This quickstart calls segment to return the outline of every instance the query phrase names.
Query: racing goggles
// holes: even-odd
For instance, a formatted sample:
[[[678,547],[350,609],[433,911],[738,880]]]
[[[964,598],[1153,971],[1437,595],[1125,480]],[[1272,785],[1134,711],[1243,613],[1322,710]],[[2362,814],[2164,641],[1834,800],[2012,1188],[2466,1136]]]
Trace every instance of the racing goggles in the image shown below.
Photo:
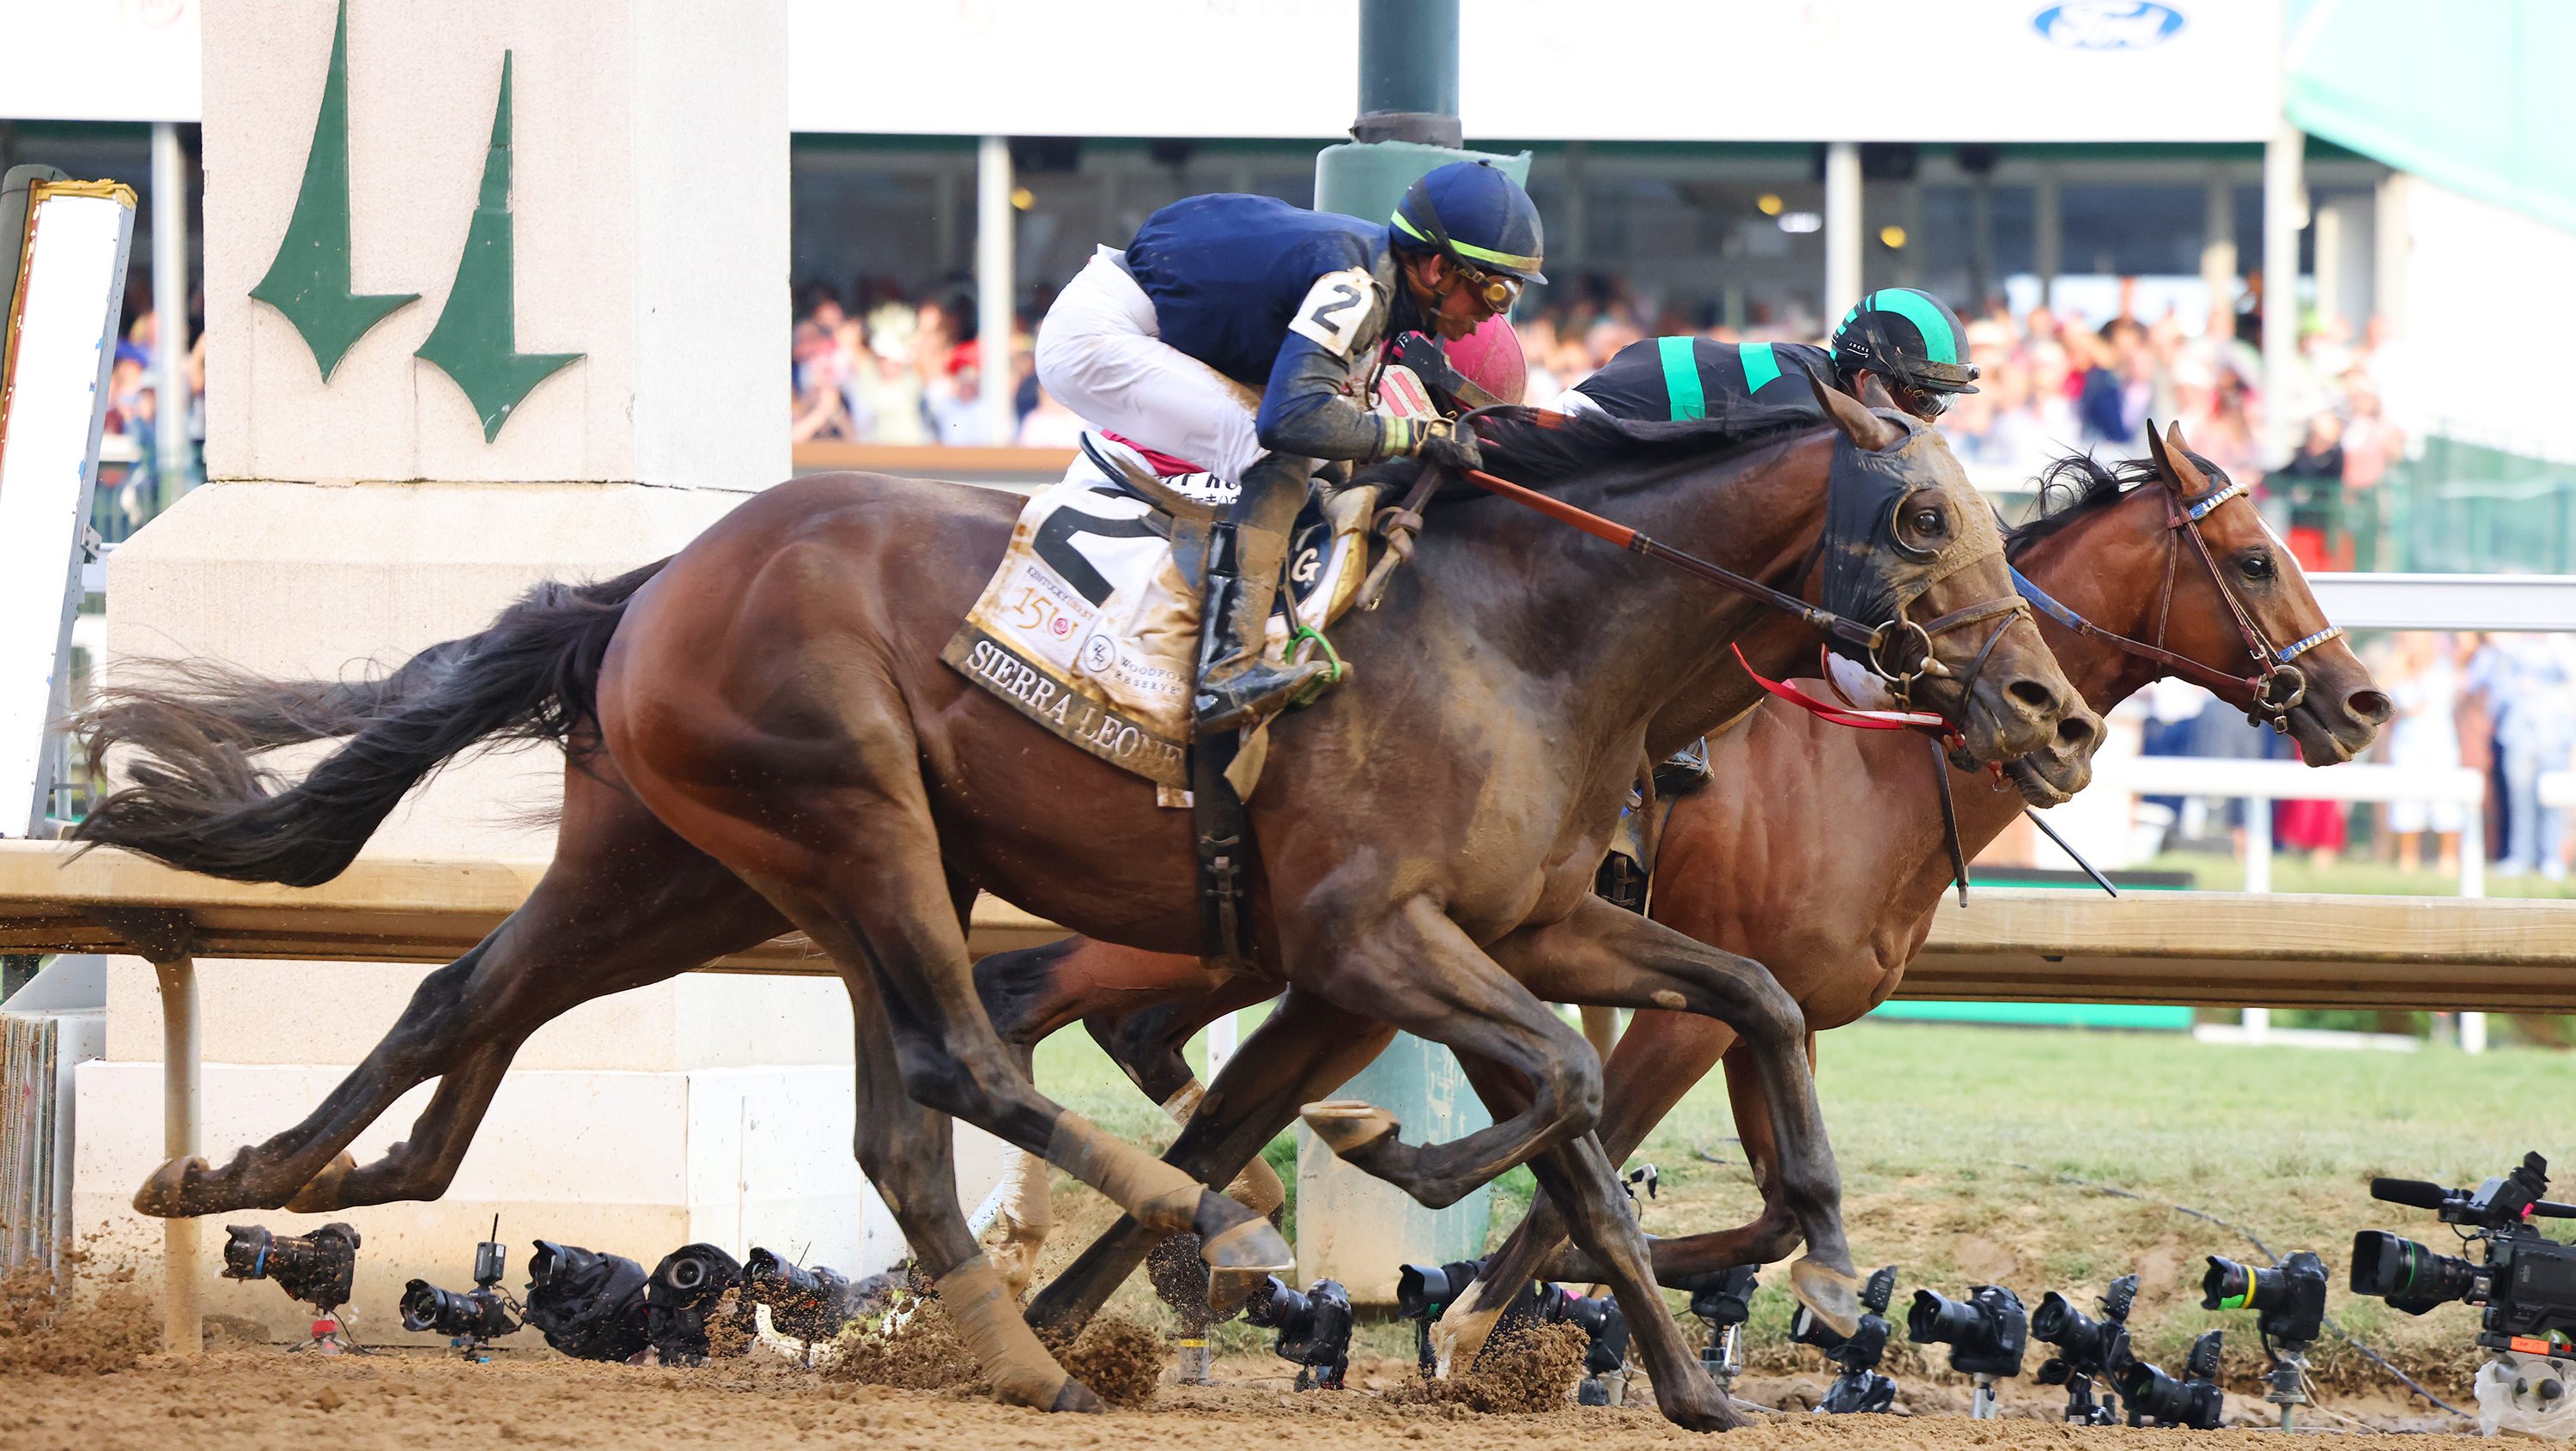
[[[1946,412],[1954,395],[1948,392],[1911,384],[1899,384],[1893,390],[1893,397],[1903,411],[1916,418],[1926,421],[1936,420]]]
[[[1488,271],[1458,259],[1452,254],[1451,261],[1469,289],[1491,312],[1498,314],[1506,312],[1516,304],[1525,286],[1524,279],[1508,274]]]

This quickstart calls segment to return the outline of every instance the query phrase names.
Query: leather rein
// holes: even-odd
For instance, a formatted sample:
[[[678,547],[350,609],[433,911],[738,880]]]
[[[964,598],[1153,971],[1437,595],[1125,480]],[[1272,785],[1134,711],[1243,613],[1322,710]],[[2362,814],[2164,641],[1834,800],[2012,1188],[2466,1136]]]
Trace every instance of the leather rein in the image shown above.
[[[1964,739],[1957,725],[1939,713],[1911,709],[1911,689],[1924,676],[1951,678],[1953,673],[1933,652],[1935,636],[1991,619],[1995,622],[1961,682],[1964,700],[2015,617],[2028,614],[2034,602],[2019,594],[1977,602],[1922,623],[1909,619],[1901,605],[1893,618],[1873,628],[1568,503],[1481,470],[1464,469],[1457,472],[1475,486],[1624,549],[1664,562],[1798,619],[1822,633],[1858,648],[1863,664],[1884,683],[1903,709],[1890,712],[1834,707],[1754,671],[1736,647],[1736,660],[1762,689],[1833,723],[1867,729],[1917,729],[1925,732],[1954,880],[1963,905],[1970,882],[1949,776],[1946,746]],[[1401,508],[1389,511],[1396,526],[1408,532],[1419,529],[1419,514],[1442,468],[1429,464]],[[1889,660],[1888,649],[1911,640],[1920,650],[1909,668]],[[1802,582],[1820,558],[1826,542],[1821,537],[1798,574]],[[1363,593],[1373,607],[1380,581],[1374,577]],[[2108,889],[2109,885],[2087,862],[2084,868]]]
[[[2187,506],[2169,489],[2165,489],[2169,543],[2152,644],[2104,629],[2053,598],[2013,567],[2010,574],[2019,595],[2046,616],[2075,633],[2155,663],[2174,674],[2218,692],[2243,690],[2249,699],[2247,719],[2287,735],[2289,713],[2305,698],[2305,675],[2291,662],[2299,655],[2344,635],[2342,627],[2330,625],[2284,647],[2274,647],[2230,585],[2199,527],[2199,522],[2227,501],[2250,493],[2245,485],[2234,481]],[[2254,672],[2236,676],[2165,648],[2163,642],[2169,621],[2172,593],[2183,539],[2188,539],[2229,610]]]

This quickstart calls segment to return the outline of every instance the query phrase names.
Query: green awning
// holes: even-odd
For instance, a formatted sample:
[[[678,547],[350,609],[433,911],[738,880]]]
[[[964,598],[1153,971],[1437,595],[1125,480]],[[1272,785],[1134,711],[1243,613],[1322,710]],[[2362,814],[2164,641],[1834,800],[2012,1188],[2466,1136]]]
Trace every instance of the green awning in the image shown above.
[[[2286,18],[2286,105],[2289,118],[2302,129],[2466,196],[2511,209],[2566,230],[2576,231],[2576,150],[2569,147],[2572,99],[2565,67],[2576,52],[2576,5],[2551,0],[2288,0]]]

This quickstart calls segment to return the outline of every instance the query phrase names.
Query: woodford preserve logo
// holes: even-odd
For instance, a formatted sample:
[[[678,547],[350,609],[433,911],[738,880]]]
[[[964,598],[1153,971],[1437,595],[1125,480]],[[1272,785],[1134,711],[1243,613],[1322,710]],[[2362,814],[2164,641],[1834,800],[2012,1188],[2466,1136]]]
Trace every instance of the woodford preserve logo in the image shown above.
[[[272,264],[250,295],[280,312],[310,347],[325,384],[354,344],[387,316],[418,299],[419,294],[356,294],[352,284],[346,0],[341,0],[321,104],[294,211]],[[505,50],[489,148],[478,200],[450,293],[434,329],[414,355],[446,373],[474,406],[489,443],[537,383],[585,355],[578,353],[522,353],[515,342],[514,233],[510,202],[512,167],[512,55]]]

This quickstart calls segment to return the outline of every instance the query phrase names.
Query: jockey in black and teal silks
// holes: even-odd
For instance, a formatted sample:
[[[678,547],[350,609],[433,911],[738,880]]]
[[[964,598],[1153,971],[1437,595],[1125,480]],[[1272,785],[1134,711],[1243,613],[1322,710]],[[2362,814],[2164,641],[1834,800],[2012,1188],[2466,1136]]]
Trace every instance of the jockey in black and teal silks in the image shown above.
[[[1955,313],[1935,297],[1913,289],[1891,288],[1870,293],[1845,316],[1826,347],[1792,343],[1727,344],[1683,335],[1630,344],[1560,401],[1571,412],[1594,406],[1623,417],[1660,420],[1713,419],[1735,422],[1746,436],[1824,419],[1807,380],[1820,377],[1857,396],[1865,377],[1877,376],[1903,411],[1926,421],[1939,417],[1955,394],[1974,392],[1979,369],[1967,360],[1964,333]]]

